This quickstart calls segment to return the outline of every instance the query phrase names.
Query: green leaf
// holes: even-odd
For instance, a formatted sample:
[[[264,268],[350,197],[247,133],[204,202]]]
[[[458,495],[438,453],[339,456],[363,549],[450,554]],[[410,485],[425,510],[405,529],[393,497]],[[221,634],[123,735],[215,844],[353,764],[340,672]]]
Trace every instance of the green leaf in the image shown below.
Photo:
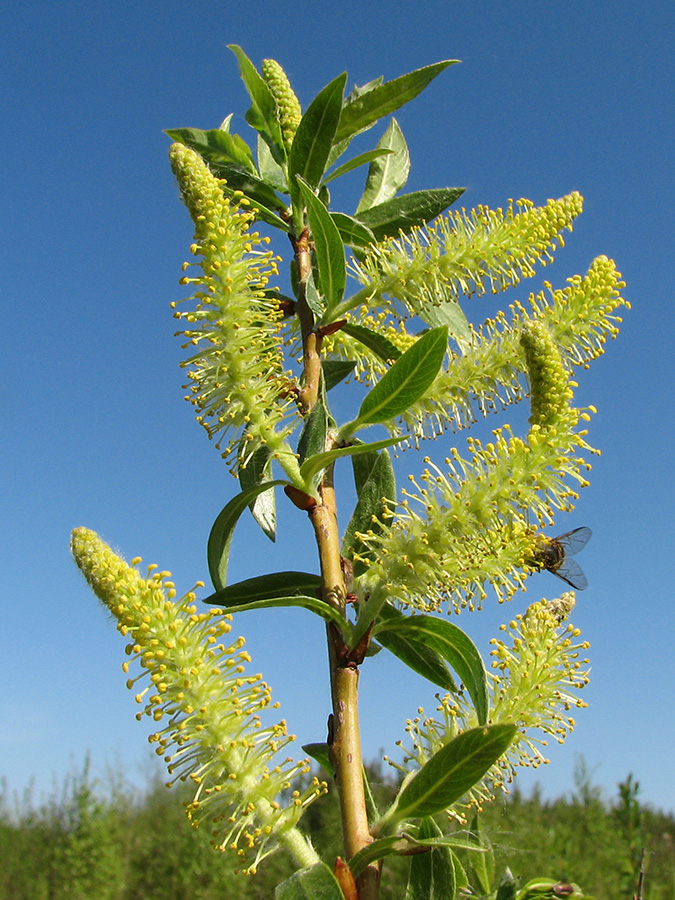
[[[467,318],[459,303],[455,301],[449,301],[436,305],[427,305],[417,314],[430,327],[448,326],[450,337],[460,343],[472,341],[472,332]]]
[[[238,471],[239,480],[242,492],[261,484],[271,463],[271,450],[265,446],[260,446],[247,462],[245,466],[239,466]],[[265,534],[274,542],[276,534],[276,508],[275,493],[273,489],[257,496],[249,505],[252,515]]]
[[[456,882],[453,855],[447,847],[440,846],[431,848],[427,853],[414,855],[411,860],[408,882],[405,896],[405,900],[455,900],[456,892]],[[424,818],[420,825],[419,838],[430,838],[443,834],[432,818]]]
[[[312,866],[296,872],[288,879],[277,886],[275,890],[275,900],[344,900],[344,896],[337,880],[328,866],[323,861]]]
[[[299,179],[298,183],[306,205],[312,239],[315,243],[317,262],[317,287],[324,297],[329,308],[339,303],[344,294],[346,279],[346,268],[344,248],[338,229],[326,208],[305,182]]]
[[[502,876],[496,896],[495,900],[516,900],[517,892],[517,888],[515,880],[509,868],[506,867]]]
[[[517,732],[517,726],[509,724],[499,724],[476,728],[463,732],[435,754],[431,758],[403,788],[395,803],[379,822],[383,825],[414,817],[432,816],[448,808],[477,783],[508,748]]]
[[[380,812],[377,806],[372,790],[366,767],[362,766],[363,777],[366,809],[369,821],[374,821],[380,817]]]
[[[296,595],[259,600],[253,600],[237,604],[225,603],[223,598],[227,598],[227,588],[222,591],[218,591],[201,601],[210,605],[223,606],[231,613],[274,608],[300,607],[316,614],[326,621],[333,623],[346,639],[351,637],[351,625],[335,609],[324,601],[311,596]]]
[[[284,485],[289,482],[282,480],[274,480],[257,485],[239,493],[228,502],[216,519],[210,533],[207,546],[207,556],[209,571],[214,587],[217,591],[225,588],[230,545],[235,528],[241,514],[258,495],[278,485]]]
[[[357,208],[357,213],[381,204],[393,198],[398,191],[406,184],[410,168],[410,158],[408,148],[402,132],[396,120],[393,118],[387,130],[378,143],[378,149],[387,150],[389,154],[383,158],[378,158],[371,162],[364,191]]]
[[[258,167],[262,180],[278,191],[288,194],[289,189],[283,167],[277,163],[263,137],[259,134],[257,140],[257,149]]]
[[[370,843],[349,859],[349,866],[355,879],[371,864],[390,855],[397,855],[409,850],[416,845],[414,841],[408,839],[407,835],[393,835],[378,839]]]
[[[305,285],[305,299],[316,319],[320,319],[326,308],[324,298],[318,292],[315,284],[313,272],[310,270]]]
[[[255,218],[266,223],[271,226],[285,232],[290,232],[290,225],[286,222],[264,203],[263,203],[252,185],[254,181],[250,178],[240,180],[235,177],[227,178],[228,184],[224,187],[223,191],[226,196],[233,197],[234,190],[241,190],[251,201],[251,206],[247,208],[254,214]],[[242,183],[242,187],[236,187],[236,182]],[[277,208],[281,208],[280,204],[276,203]],[[231,186],[233,190],[229,190]]]
[[[443,327],[428,332],[418,339],[394,364],[366,396],[362,402],[356,422],[359,427],[368,424],[376,424],[388,421],[408,410],[430,388],[443,364],[447,349],[448,334],[447,328]]]
[[[382,84],[383,80],[381,76],[361,87],[355,85],[346,100],[344,105],[347,105],[363,94]],[[348,147],[352,139],[356,135],[351,135],[350,137],[333,145],[326,168],[330,168],[335,162],[345,151]],[[371,127],[374,122],[364,128],[364,131]]]
[[[382,148],[370,150],[360,154],[337,168],[323,179],[323,183],[327,184],[331,181],[363,165],[372,161],[391,154],[395,151],[391,149]]]
[[[379,452],[375,451],[365,454],[353,456],[352,461],[357,492],[357,502],[343,538],[341,551],[343,555],[352,557],[356,551],[363,556],[369,555],[367,549],[356,534],[371,531],[377,534],[382,528],[375,519],[381,521],[384,516],[385,505],[383,497],[394,503],[396,499],[396,481],[394,471],[388,451],[384,449]],[[361,574],[365,567],[361,562],[359,571],[355,568],[355,576]],[[363,473],[367,467],[368,473],[364,480]]]
[[[483,725],[487,721],[488,706],[487,675],[481,655],[467,634],[448,620],[429,615],[404,615],[387,603],[381,610],[382,625],[375,629],[377,640],[401,658],[395,647],[400,647],[401,641],[409,643],[411,650],[419,651],[424,648],[437,654],[450,665],[459,676],[473,702],[479,724]],[[409,661],[411,668],[420,671]],[[393,640],[395,646],[389,647]]]
[[[373,89],[382,85],[384,81],[384,76],[378,76],[378,77],[361,86],[355,84],[347,98],[347,102],[350,103],[359,97],[373,90]]]
[[[315,405],[305,420],[298,442],[297,451],[300,463],[304,462],[308,458],[325,452],[328,429],[328,412],[322,395],[320,394]]]
[[[451,835],[426,837],[405,832],[377,839],[366,846],[349,860],[349,865],[353,875],[357,877],[367,866],[376,861],[391,855],[411,855],[423,848],[435,849],[440,848],[446,850],[452,847],[459,847],[463,849],[475,849],[475,847],[468,847],[466,842]],[[463,884],[467,884],[462,867],[454,853],[451,851],[456,872],[461,873]]]
[[[342,325],[342,330],[347,334],[356,339],[366,347],[371,350],[381,359],[386,362],[390,362],[398,360],[403,354],[396,345],[383,335],[366,327],[349,322]]]
[[[442,71],[458,60],[446,60],[417,70],[390,81],[376,86],[345,104],[340,117],[339,126],[334,139],[334,144],[343,141],[366,129],[380,118],[393,112],[415,97]]]
[[[259,132],[270,148],[275,160],[280,164],[285,161],[285,153],[282,134],[277,112],[276,102],[268,86],[253,64],[241,48],[237,44],[232,44],[227,47],[233,52],[238,61],[241,77],[251,100],[251,106],[246,115],[246,122]]]
[[[306,596],[313,597],[321,588],[321,577],[315,574],[293,571],[283,571],[251,578],[229,585],[210,597],[207,602],[213,602],[223,606],[244,606],[250,603],[274,599]]]
[[[457,686],[451,673],[442,655],[435,650],[425,645],[422,636],[398,633],[395,628],[388,628],[385,624],[378,632],[378,641],[411,669],[445,690],[456,692]],[[384,619],[384,611],[388,610],[386,622],[392,621],[389,617],[393,613],[403,619],[409,619],[387,604],[383,607],[382,612]]]
[[[221,163],[238,168],[245,172],[257,176],[257,170],[249,147],[239,135],[232,134],[219,128],[206,131],[194,128],[167,129],[166,134],[175,140],[189,147],[197,152],[210,164],[216,164]]]
[[[251,158],[250,165],[244,165],[240,160],[232,158],[223,145],[223,141],[236,139],[241,142],[250,156],[250,151],[238,135],[232,136],[218,128],[207,132],[190,128],[168,129],[166,133],[175,140],[195,150],[208,163],[211,170],[216,177],[224,179],[223,191],[226,196],[232,197],[234,191],[240,191],[250,200],[257,211],[257,218],[281,230],[288,231],[290,226],[273,210],[283,209],[285,205],[276,195],[273,184],[269,184],[259,177]]]
[[[334,387],[340,383],[352,373],[356,366],[356,362],[348,360],[340,360],[322,359],[322,365],[325,390],[329,391]]]
[[[429,222],[455,202],[464,193],[464,188],[440,188],[413,192],[397,196],[385,202],[358,213],[356,218],[371,229],[378,241],[388,237],[397,237],[400,231],[408,234],[413,228]]]
[[[492,890],[495,862],[492,847],[481,838],[480,827],[477,814],[473,819],[470,828],[471,839],[473,844],[485,852],[472,853],[469,858],[469,863],[473,871],[481,894],[487,894]]]
[[[393,437],[370,443],[357,443],[338,448],[307,458],[300,468],[300,476],[306,483],[316,474],[337,459],[341,457],[370,452],[384,448],[400,442],[406,438]]]
[[[456,887],[459,892],[470,893],[470,891],[464,891],[465,888],[469,888],[469,880],[467,874],[460,858],[452,851],[453,855],[453,861],[455,869],[455,875]]]
[[[371,230],[356,219],[346,214],[337,212],[332,212],[331,216],[338,230],[343,243],[353,247],[367,247],[376,242],[375,238]]]
[[[255,214],[257,218],[283,231],[289,231],[290,226],[274,211],[283,209],[284,205],[268,185],[259,179],[238,169],[219,163],[210,163],[213,173],[218,177],[225,179],[226,183],[223,187],[223,193],[237,202],[238,198],[234,197],[234,191],[240,191],[252,202],[248,209]]]
[[[303,115],[295,134],[289,156],[289,177],[300,177],[313,188],[317,187],[323,177],[340,117],[344,88],[346,81],[346,73],[342,73],[325,87],[314,99]]]
[[[301,746],[304,753],[305,753],[321,765],[329,775],[333,776],[334,772],[330,759],[330,749],[328,743],[310,743]]]

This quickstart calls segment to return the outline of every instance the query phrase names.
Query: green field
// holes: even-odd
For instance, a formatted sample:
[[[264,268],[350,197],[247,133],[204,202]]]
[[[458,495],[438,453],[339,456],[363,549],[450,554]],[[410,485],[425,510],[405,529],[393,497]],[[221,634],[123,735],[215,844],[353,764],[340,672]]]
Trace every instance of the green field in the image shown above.
[[[272,900],[275,884],[292,873],[291,862],[279,853],[268,859],[254,878],[235,874],[236,861],[227,854],[213,852],[206,829],[192,829],[184,815],[180,790],[167,791],[160,782],[148,785],[140,796],[117,774],[103,786],[90,778],[87,767],[65,779],[61,786],[38,804],[29,793],[19,800],[0,795],[0,900],[261,900]],[[494,847],[496,881],[506,865],[523,882],[539,875],[576,883],[599,900],[632,899],[635,893],[642,849],[646,849],[643,900],[673,900],[675,896],[675,817],[641,806],[637,784],[630,776],[607,801],[581,769],[573,796],[547,802],[537,791],[526,797],[516,790],[484,811],[481,828]],[[307,810],[305,824],[327,853],[339,853],[339,825],[334,793]],[[397,865],[406,862],[397,858],[383,873],[383,899],[403,898],[405,881],[397,877]],[[383,797],[393,787],[385,781],[388,773],[370,772]]]

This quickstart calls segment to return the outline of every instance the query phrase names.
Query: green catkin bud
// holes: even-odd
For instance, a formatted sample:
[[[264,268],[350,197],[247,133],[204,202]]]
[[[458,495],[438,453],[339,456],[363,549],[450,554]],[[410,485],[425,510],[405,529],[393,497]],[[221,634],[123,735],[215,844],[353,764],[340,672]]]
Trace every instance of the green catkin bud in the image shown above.
[[[275,99],[285,147],[289,151],[302,116],[302,110],[298,99],[293,90],[286,74],[278,62],[272,59],[264,59],[261,66],[262,76]]]
[[[521,344],[524,350],[530,383],[531,401],[531,414],[529,420],[531,425],[545,428],[555,424],[558,418],[568,409],[571,392],[568,385],[568,377],[563,365],[560,354],[551,336],[541,322],[531,320],[524,324],[521,336]]]

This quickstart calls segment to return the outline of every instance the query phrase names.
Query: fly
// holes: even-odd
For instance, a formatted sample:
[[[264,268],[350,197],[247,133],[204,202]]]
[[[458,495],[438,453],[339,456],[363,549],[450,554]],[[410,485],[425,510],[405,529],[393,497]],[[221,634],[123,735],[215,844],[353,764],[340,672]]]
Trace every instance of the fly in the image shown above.
[[[580,591],[586,589],[588,585],[587,579],[581,567],[570,557],[576,555],[590,540],[592,533],[588,527],[580,527],[554,538],[542,538],[541,542],[536,551],[535,560],[538,566],[556,575],[573,588]]]

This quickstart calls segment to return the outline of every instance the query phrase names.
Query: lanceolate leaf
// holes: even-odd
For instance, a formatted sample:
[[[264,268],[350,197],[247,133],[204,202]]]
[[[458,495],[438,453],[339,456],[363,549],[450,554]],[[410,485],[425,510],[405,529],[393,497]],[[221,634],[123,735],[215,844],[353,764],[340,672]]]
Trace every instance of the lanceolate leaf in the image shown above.
[[[277,886],[275,890],[274,900],[344,900],[344,896],[338,882],[329,867],[323,861],[312,866],[296,872],[288,879]]]
[[[438,836],[425,837],[419,833],[415,835],[406,831],[399,834],[379,838],[366,846],[349,860],[350,869],[356,878],[372,862],[390,855],[409,855],[419,849],[425,848],[434,849],[441,848],[446,850],[452,847],[457,847],[464,850],[476,849],[474,845],[452,835],[443,836],[438,830]],[[453,852],[453,862],[458,871],[462,871],[458,861]],[[304,752],[313,755],[307,748],[303,747]]]
[[[312,312],[317,320],[321,317],[326,308],[324,298],[318,293],[313,274],[310,270],[305,286],[305,299]]]
[[[323,359],[322,364],[325,390],[329,391],[346,378],[354,371],[356,365],[356,361],[342,360],[337,360]]]
[[[492,887],[495,871],[494,853],[491,847],[481,838],[479,817],[475,815],[470,826],[470,834],[474,847],[484,852],[471,853],[468,858],[469,864],[472,868],[482,894],[488,894]]]
[[[232,136],[218,128],[207,132],[196,129],[183,128],[166,130],[169,136],[199,153],[208,164],[214,175],[227,181],[222,190],[229,197],[236,191],[241,191],[252,203],[257,211],[257,218],[287,232],[290,226],[274,211],[284,209],[284,204],[277,196],[272,186],[258,176],[251,157],[249,164],[231,155],[232,144],[225,146],[224,142],[237,140],[241,142],[250,155],[247,145],[237,135]]]
[[[384,81],[384,76],[378,76],[378,77],[365,84],[360,86],[355,84],[347,98],[347,103],[351,103],[357,98],[382,85]]]
[[[343,325],[342,330],[371,350],[381,359],[386,362],[391,362],[399,359],[403,354],[396,345],[383,335],[366,327],[349,322]]]
[[[442,846],[433,847],[428,853],[413,855],[411,862],[405,900],[455,900],[456,894],[456,882],[453,855],[449,848]],[[424,818],[421,823],[418,837],[423,838],[433,838],[442,834],[438,826],[432,818]]]
[[[442,71],[457,60],[447,60],[425,67],[402,76],[394,80],[376,86],[346,104],[343,109],[334,143],[345,140],[369,127],[380,118],[393,112],[415,97]]]
[[[247,123],[258,131],[269,146],[276,161],[282,164],[285,160],[285,154],[281,129],[278,118],[275,100],[269,88],[250,60],[238,45],[232,44],[228,48],[236,55],[238,61],[242,80],[249,94],[252,104],[246,115]]]
[[[455,202],[464,192],[464,188],[442,188],[414,192],[397,196],[381,204],[359,212],[356,218],[371,229],[378,240],[397,236],[401,230],[406,234],[416,227],[429,222]]]
[[[254,189],[246,186],[252,184],[252,179],[241,179],[242,186],[235,188],[241,190],[251,201],[250,211],[255,214],[255,218],[268,224],[284,232],[290,232],[290,225],[282,219],[279,215],[262,202]],[[233,196],[233,190],[230,190],[230,184],[234,190],[237,178],[230,178],[228,183],[224,188],[224,193],[228,196]],[[279,209],[281,205],[277,204],[276,208]],[[215,169],[214,174],[220,174]]]
[[[327,451],[306,459],[300,468],[300,475],[306,482],[321,470],[325,468],[335,460],[341,457],[370,452],[384,448],[400,442],[406,438],[394,437],[367,444],[357,443]]]
[[[239,481],[243,492],[262,483],[266,475],[266,471],[271,461],[270,451],[268,447],[260,446],[248,461],[246,466],[238,466]],[[259,494],[249,505],[252,515],[263,531],[271,540],[275,542],[276,524],[276,510],[275,493],[273,489]]]
[[[366,424],[374,424],[386,422],[400,415],[425,394],[441,368],[447,349],[448,332],[446,327],[430,330],[409,348],[366,396],[363,401],[356,421],[359,427]]]
[[[358,877],[365,868],[372,863],[391,855],[398,854],[407,851],[416,846],[415,842],[407,839],[407,836],[391,835],[371,842],[349,860],[349,865],[354,877]]]
[[[275,608],[302,607],[318,615],[325,620],[331,622],[344,634],[345,638],[349,637],[351,629],[349,624],[335,609],[325,602],[314,597],[299,595],[247,602],[235,605],[223,602],[221,598],[225,592],[217,592],[206,598],[203,602],[213,605],[224,606],[228,611],[233,613],[252,610]]]
[[[448,326],[449,336],[460,343],[472,341],[472,332],[467,317],[458,302],[450,301],[435,305],[426,305],[419,314],[423,321],[431,327]]]
[[[385,626],[378,634],[378,641],[411,669],[445,690],[457,692],[457,685],[443,657],[435,650],[425,645],[422,640],[415,639],[409,635],[397,633],[395,629],[388,630]]]
[[[284,170],[273,157],[268,145],[259,133],[257,140],[257,146],[258,168],[260,173],[261,179],[275,189],[287,194],[289,190]]]
[[[351,556],[356,551],[363,555],[367,555],[367,550],[355,534],[370,531],[376,532],[381,529],[376,520],[382,520],[385,507],[383,497],[395,502],[396,496],[396,481],[394,471],[388,451],[384,448],[382,451],[353,456],[352,461],[354,468],[358,499],[353,513],[344,535],[341,552],[345,556]],[[364,467],[364,463],[370,467],[367,477],[363,481],[361,477]],[[355,569],[355,575],[361,573]]]
[[[406,183],[410,167],[410,158],[407,145],[397,121],[393,118],[387,130],[378,143],[378,148],[389,151],[387,156],[373,160],[370,165],[365,189],[357,208],[357,214],[362,211],[381,204],[391,199]]]
[[[333,775],[333,767],[330,761],[329,746],[327,743],[311,743],[302,745],[302,751],[312,758],[322,766],[329,774]]]
[[[216,519],[210,533],[207,546],[207,561],[212,582],[216,591],[223,589],[226,584],[226,579],[230,545],[235,528],[240,516],[249,504],[253,502],[258,495],[278,485],[284,485],[289,482],[283,480],[273,480],[250,488],[239,493],[228,502]]]
[[[289,177],[301,176],[313,189],[317,187],[323,177],[340,117],[344,89],[347,73],[343,73],[331,82],[317,95],[303,115],[294,137],[289,157]]]
[[[317,265],[317,287],[324,297],[329,308],[339,303],[344,294],[346,279],[346,268],[343,243],[337,227],[326,208],[307,184],[300,180],[298,182],[306,206],[312,238],[316,247]]]
[[[445,619],[428,615],[404,615],[387,603],[381,610],[382,623],[375,631],[377,640],[397,655],[412,668],[419,671],[413,664],[415,657],[410,661],[400,654],[401,645],[410,647],[411,651],[421,652],[425,649],[448,663],[459,676],[471,698],[480,725],[487,721],[488,701],[486,672],[482,658],[474,643],[460,628]],[[426,672],[419,672],[427,677]]]
[[[300,463],[309,457],[325,452],[328,429],[328,414],[323,397],[320,395],[313,409],[305,421],[298,443],[297,451]]]
[[[353,247],[359,247],[364,248],[375,242],[375,238],[371,230],[356,219],[343,213],[333,212],[331,216],[338,230],[343,243]]]
[[[206,131],[194,128],[167,129],[166,133],[174,140],[184,144],[197,152],[210,164],[224,163],[241,169],[253,175],[258,175],[250,149],[239,135],[233,135],[226,131],[219,128]]]
[[[375,149],[367,151],[351,159],[337,168],[323,179],[323,183],[327,184],[331,181],[363,165],[381,157],[389,155],[393,152],[391,149],[381,148],[383,149]]]
[[[249,603],[281,598],[289,598],[295,596],[304,596],[315,597],[318,601],[318,593],[321,587],[321,577],[315,574],[293,571],[284,571],[254,577],[229,585],[210,597],[208,601],[225,606],[243,606]]]
[[[498,724],[472,729],[461,734],[436,753],[403,788],[394,806],[383,816],[382,825],[391,823],[414,817],[431,816],[441,812],[458,800],[478,781],[509,747],[517,731],[516,725]]]

